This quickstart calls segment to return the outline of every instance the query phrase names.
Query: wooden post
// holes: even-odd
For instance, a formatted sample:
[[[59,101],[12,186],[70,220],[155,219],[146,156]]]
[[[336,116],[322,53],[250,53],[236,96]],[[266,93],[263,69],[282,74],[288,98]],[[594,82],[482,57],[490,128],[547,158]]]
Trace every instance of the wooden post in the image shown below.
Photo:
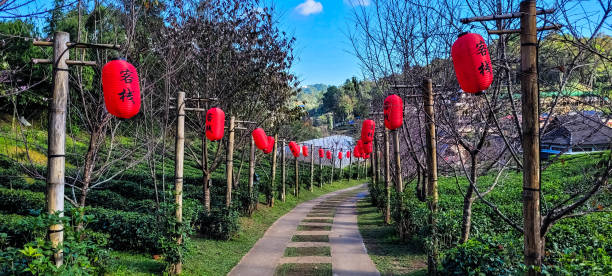
[[[428,172],[427,195],[428,203],[430,211],[429,221],[430,223],[432,244],[428,254],[428,275],[434,276],[437,275],[438,253],[438,245],[436,223],[438,208],[437,174],[437,152],[436,133],[434,111],[434,102],[431,79],[425,79],[423,83],[423,103],[426,116],[427,127],[426,132],[426,145],[427,151],[426,155]]]
[[[320,187],[321,189],[323,185],[323,170],[322,159],[323,158],[319,157],[320,173],[319,181]]]
[[[182,199],[183,187],[184,149],[185,133],[185,102],[184,104],[185,96],[185,92],[178,92],[177,101],[177,122],[175,148],[175,186],[176,222],[179,227],[182,223],[182,207],[183,197]],[[180,261],[172,265],[172,274],[181,274],[182,270],[182,264]],[[182,242],[182,235],[180,235],[177,239],[177,244],[180,246]]]
[[[339,174],[338,179],[340,180],[342,177],[342,163],[343,159],[341,158],[339,158],[340,163],[339,168]],[[340,154],[342,151],[341,149]]]
[[[390,215],[391,211],[390,201],[391,187],[391,183],[390,160],[390,151],[389,134],[389,130],[385,128],[384,133],[384,138],[385,150],[384,154],[385,170],[385,182],[386,202],[385,217],[385,221],[388,225],[391,221]]]
[[[520,3],[520,11],[522,15],[520,20],[521,30],[520,38],[521,46],[521,75],[522,111],[523,118],[522,123],[523,134],[522,138],[523,158],[523,203],[524,225],[524,252],[526,265],[539,267],[542,263],[543,242],[540,233],[541,226],[540,201],[540,170],[539,141],[539,106],[537,75],[537,38],[536,15],[536,1],[528,0]],[[528,275],[534,275],[539,274],[536,270],[530,269]]]
[[[394,146],[395,162],[396,172],[396,188],[399,194],[403,193],[403,187],[402,172],[401,168],[400,149],[400,144],[399,133],[398,129],[396,129],[392,131],[394,140],[393,142]]]
[[[353,164],[352,163],[352,158],[353,154],[351,153],[349,156],[348,172],[347,176],[347,180],[350,180],[352,176],[351,175],[352,171],[351,169]]]
[[[282,146],[281,156],[282,168],[282,184],[281,199],[284,203],[286,199],[286,157],[285,146],[285,142],[283,139]]]
[[[375,165],[374,158],[375,160],[376,151],[374,150],[370,158],[370,163],[371,179],[372,183],[375,187],[376,184],[375,173]]]
[[[278,149],[277,146],[277,142],[278,136],[276,133],[274,136],[274,141],[271,165],[271,186],[269,202],[268,203],[270,207],[274,207],[275,194],[276,190],[275,183],[276,178],[277,154]]]
[[[313,191],[314,181],[314,147],[311,143],[310,150],[310,155],[311,159],[310,166],[310,189],[311,193]]]
[[[251,214],[253,210],[253,204],[252,200],[253,194],[254,176],[255,172],[255,142],[253,138],[251,137],[250,149],[249,162],[249,177],[248,182],[249,188],[248,186],[249,198],[249,214]]]
[[[66,62],[69,58],[69,52],[67,47],[70,37],[69,33],[63,32],[55,32],[53,42],[54,72],[52,100],[49,106],[48,143],[47,182],[47,212],[50,214],[57,214],[64,217],[65,158],[65,143],[67,102],[69,91],[69,74]],[[49,227],[49,237],[52,248],[57,249],[54,255],[55,265],[58,267],[63,264],[63,250],[57,248],[63,243],[64,229],[62,224],[56,224]]]
[[[331,162],[331,169],[330,184],[334,183],[333,182],[334,174],[335,162],[334,155],[334,151],[335,150],[331,149],[331,160],[330,158]]]
[[[226,176],[227,180],[226,196],[226,207],[229,208],[231,204],[233,175],[233,159],[234,143],[235,121],[235,116],[231,116],[230,118],[228,130],[229,134],[228,135],[228,143],[226,161]]]
[[[299,168],[298,157],[295,157],[295,175],[294,190],[294,194],[297,198],[299,195]]]
[[[202,148],[202,163],[203,183],[204,205],[207,212],[211,212],[211,203],[210,184],[211,180],[210,173],[208,170],[208,158],[207,139],[204,130],[201,134]]]
[[[378,168],[378,159],[379,159],[378,155],[377,140],[376,136],[377,137],[376,133],[374,133],[373,142],[373,147],[372,166],[372,179],[373,185],[377,185],[379,181],[377,172]]]
[[[356,179],[360,179],[360,158],[358,157],[356,162],[357,164],[356,163],[356,168],[357,174]]]

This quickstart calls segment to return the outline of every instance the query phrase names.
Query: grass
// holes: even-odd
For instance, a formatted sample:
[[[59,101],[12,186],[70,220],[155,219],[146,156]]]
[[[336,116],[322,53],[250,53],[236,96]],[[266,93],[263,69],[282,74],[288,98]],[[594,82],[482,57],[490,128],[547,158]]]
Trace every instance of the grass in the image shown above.
[[[305,218],[305,219],[301,221],[304,222],[312,222],[329,223],[333,223],[333,219],[311,219]]]
[[[329,246],[324,246],[326,247],[290,247],[286,248],[284,255],[286,257],[310,256],[331,256],[331,251]]]
[[[294,242],[329,242],[329,236],[327,235],[294,235],[291,241]]]
[[[331,226],[323,226],[305,225],[299,225],[297,229],[299,231],[331,231]]]
[[[321,264],[297,264],[290,263],[286,264],[283,264],[278,267],[275,273],[276,276],[323,276],[332,275],[332,268],[331,264],[327,263]]]
[[[359,228],[369,255],[382,275],[409,275],[413,276],[420,275],[426,275],[426,254],[414,246],[401,242],[395,231],[394,226],[385,224],[384,218],[377,208],[371,204],[370,198],[366,197],[357,202],[358,212],[358,222]]]
[[[305,190],[301,191],[299,200],[287,193],[286,203],[277,199],[273,208],[263,205],[259,205],[259,209],[250,217],[241,217],[241,229],[236,236],[228,241],[222,241],[212,240],[195,237],[191,239],[189,252],[186,254],[183,266],[183,275],[225,275],[229,272],[263,235],[272,223],[295,207],[299,203],[313,199],[327,193],[361,184],[360,180],[344,180],[325,185],[321,188],[317,188],[312,192]],[[113,252],[110,267],[110,275],[146,275],[152,273],[159,274],[163,272],[163,266],[160,267],[161,261],[153,261],[151,257],[140,254],[130,254]],[[323,236],[325,240],[318,238],[309,241],[328,241],[328,236]]]

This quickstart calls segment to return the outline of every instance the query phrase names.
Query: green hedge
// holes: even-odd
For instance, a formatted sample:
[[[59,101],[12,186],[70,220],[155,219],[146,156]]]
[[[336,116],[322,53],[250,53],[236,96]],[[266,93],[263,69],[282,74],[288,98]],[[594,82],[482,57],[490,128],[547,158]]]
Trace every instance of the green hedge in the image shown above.
[[[44,193],[28,191],[29,190],[21,190],[4,188],[0,188],[0,211],[7,213],[12,213],[25,215],[32,214],[37,214],[46,208],[45,203],[45,197]]]
[[[0,214],[0,233],[4,233],[8,235],[7,245],[13,247],[20,247],[27,242],[46,236],[46,229],[38,217],[28,216],[23,216],[15,214]]]

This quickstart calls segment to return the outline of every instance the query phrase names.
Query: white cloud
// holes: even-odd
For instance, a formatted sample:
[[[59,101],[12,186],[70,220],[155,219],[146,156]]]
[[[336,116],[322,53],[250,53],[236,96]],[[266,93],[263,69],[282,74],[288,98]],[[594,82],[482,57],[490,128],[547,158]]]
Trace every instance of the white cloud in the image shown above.
[[[369,6],[370,4],[370,0],[344,0],[344,3],[351,6]]]
[[[316,14],[322,12],[323,8],[322,4],[321,3],[314,0],[306,0],[305,2],[298,5],[295,9],[297,11],[301,14],[307,16],[311,14]]]

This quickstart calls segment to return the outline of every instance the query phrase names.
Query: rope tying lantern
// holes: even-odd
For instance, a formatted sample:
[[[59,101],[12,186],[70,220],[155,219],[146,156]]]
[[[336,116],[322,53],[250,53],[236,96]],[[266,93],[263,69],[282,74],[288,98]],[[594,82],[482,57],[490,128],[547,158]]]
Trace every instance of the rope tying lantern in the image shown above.
[[[222,139],[224,134],[225,114],[220,108],[215,107],[208,110],[206,114],[205,125],[205,133],[208,140],[215,141]]]
[[[372,120],[364,120],[362,124],[361,135],[361,139],[365,142],[372,142],[374,138],[375,130],[375,122]]]
[[[302,148],[302,152],[303,156],[307,157],[309,156],[308,147],[305,145],[303,145]]]
[[[483,38],[479,34],[471,33],[462,33],[454,43],[451,49],[451,54],[457,79],[462,90],[468,93],[481,93],[491,85],[493,78],[493,73],[491,61],[488,48]]]
[[[402,126],[403,120],[403,101],[398,95],[392,94],[387,97],[384,101],[383,110],[385,127],[388,129],[393,130],[398,128]]]
[[[252,135],[254,141],[257,148],[263,151],[265,151],[268,147],[268,137],[265,132],[262,128],[255,128],[257,129],[253,130]]]
[[[119,118],[128,119],[136,115],[139,111],[141,104],[141,100],[139,80],[136,68],[131,64],[124,60],[120,59],[116,59],[106,63],[102,69],[102,82],[105,105],[108,112],[113,115]]]

